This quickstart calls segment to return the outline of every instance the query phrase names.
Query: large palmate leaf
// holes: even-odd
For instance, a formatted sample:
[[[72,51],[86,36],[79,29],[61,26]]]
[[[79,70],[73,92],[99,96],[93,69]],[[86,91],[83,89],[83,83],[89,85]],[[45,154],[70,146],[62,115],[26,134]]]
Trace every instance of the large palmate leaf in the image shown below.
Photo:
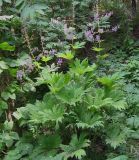
[[[126,143],[126,140],[127,138],[133,131],[128,128],[123,126],[118,126],[121,124],[118,124],[114,123],[113,126],[107,128],[107,134],[106,143],[108,144],[115,149],[116,148],[122,144]]]
[[[47,106],[47,101],[42,102],[38,101],[33,105],[31,104],[26,105],[26,107],[22,107],[17,109],[17,111],[13,113],[14,117],[18,119],[18,120],[21,119],[22,124],[30,122],[30,123],[39,124],[43,124],[47,123],[52,122],[56,125],[63,120],[65,111],[64,106],[60,105],[56,105],[53,103],[49,103],[49,99],[48,101],[48,105]],[[52,104],[53,106],[50,105]]]
[[[105,96],[105,90],[103,89],[99,89],[95,88],[97,89],[93,89],[93,93],[94,92],[91,96],[91,94],[86,96],[85,98],[86,98],[85,100],[89,107],[90,108],[100,109],[103,108],[112,108],[118,110],[123,110],[127,108],[127,104],[125,99],[123,97],[121,101],[121,97],[119,100],[119,96],[116,96],[116,93],[118,94],[119,92],[114,92],[114,95],[111,91],[111,95],[109,96]],[[115,98],[114,96],[115,94]]]
[[[134,116],[132,117],[131,117],[127,119],[127,123],[130,127],[135,128],[137,128],[135,129],[139,128],[139,117],[138,116]]]
[[[93,128],[102,127],[103,125],[103,121],[100,119],[103,117],[99,116],[94,116],[87,114],[85,114],[83,120],[81,119],[77,121],[80,121],[76,123],[77,127],[80,128],[84,129],[85,128]]]
[[[65,52],[67,53],[61,53],[57,54],[57,57],[63,58],[69,60],[73,59],[74,58],[74,54],[70,51]]]
[[[20,141],[16,144],[15,149],[9,151],[7,155],[5,156],[4,160],[20,160],[24,157],[28,157],[28,155],[32,152],[33,148],[33,145],[29,143],[21,143]]]
[[[59,135],[51,135],[47,136],[40,136],[38,141],[39,145],[40,148],[45,149],[48,151],[54,150],[60,147],[61,141],[61,139]]]
[[[70,104],[71,105],[75,105],[76,101],[77,102],[83,101],[82,100],[83,95],[86,93],[86,90],[82,89],[84,88],[74,82],[72,82],[66,86],[58,92],[56,93],[56,97],[64,103]]]
[[[117,83],[116,84],[117,80],[121,79],[120,78],[119,74],[115,73],[115,74],[109,76],[105,76],[100,78],[98,78],[98,82],[99,82],[103,85],[109,88],[110,90],[113,86],[114,87]]]
[[[30,122],[37,123],[43,123],[41,124],[49,122],[53,122],[57,123],[62,122],[62,120],[64,117],[63,118],[64,114],[64,108],[59,106],[54,106],[50,109],[46,109],[48,108],[41,110],[39,109],[41,108],[37,108],[36,110],[32,108],[32,110],[30,112],[31,116],[30,114]]]
[[[78,59],[77,59],[73,62],[75,63],[70,64],[70,72],[76,74],[82,75],[88,72],[92,72],[96,69],[96,65],[94,64],[95,65],[90,65],[89,66],[88,61],[89,60],[85,59],[82,61],[81,61]]]
[[[55,157],[60,158],[60,157],[63,158],[59,155],[57,155],[57,152],[60,147],[61,141],[61,139],[59,135],[55,134],[53,135],[40,135],[38,139],[37,145],[29,157],[30,160],[37,160],[35,159],[40,160],[38,159],[43,160],[48,160],[51,159],[49,160],[53,159],[51,160],[55,159],[54,160],[57,158]]]
[[[44,15],[45,14],[44,10],[47,9],[47,5],[46,4],[36,3],[38,4],[34,4],[30,5],[30,4],[25,5],[21,12],[21,17],[24,19],[31,19],[31,20],[35,18],[37,15],[38,14]]]
[[[48,69],[44,69],[41,74],[41,77],[37,78],[37,83],[36,83],[37,85],[44,84],[48,84],[49,87],[52,93],[55,93],[61,90],[70,80],[71,79],[69,74],[60,73],[54,72],[49,72],[49,70]]]
[[[84,48],[85,47],[85,43],[87,42],[74,42],[76,43],[72,45],[72,48],[76,50],[77,49]]]
[[[61,149],[65,152],[62,153],[64,157],[64,160],[67,160],[70,156],[71,158],[76,157],[78,159],[82,159],[82,156],[83,158],[86,154],[85,150],[82,148],[85,148],[89,146],[90,141],[87,139],[85,139],[85,135],[81,134],[79,138],[78,139],[77,135],[73,135],[71,140],[69,144],[70,145],[61,145]]]
[[[78,110],[75,112],[77,112],[75,117],[77,122],[76,124],[78,128],[80,128],[84,129],[89,128],[94,129],[92,128],[102,127],[103,125],[103,120],[101,116],[97,114],[90,111],[91,110],[86,110],[86,108],[83,108],[86,106],[82,107],[83,106],[79,107],[77,107],[79,108],[75,110]]]

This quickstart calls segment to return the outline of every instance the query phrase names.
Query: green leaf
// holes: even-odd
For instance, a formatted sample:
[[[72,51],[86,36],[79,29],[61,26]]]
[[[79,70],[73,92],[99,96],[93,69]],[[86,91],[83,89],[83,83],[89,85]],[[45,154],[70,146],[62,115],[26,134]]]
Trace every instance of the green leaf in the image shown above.
[[[52,58],[53,57],[47,56],[48,57],[44,56],[42,57],[42,61],[47,62],[51,60]]]
[[[10,44],[6,42],[2,42],[4,43],[0,43],[0,48],[1,50],[10,51],[14,51],[15,50],[15,46],[8,45]]]
[[[124,100],[114,101],[112,104],[112,105],[115,109],[120,110],[125,110],[127,108],[127,104],[126,100],[122,99]]]
[[[8,131],[12,130],[13,126],[13,121],[7,121],[7,119],[4,123],[4,129]]]
[[[88,139],[85,139],[86,136],[83,134],[82,133],[78,139],[77,135],[73,135],[71,140],[69,144],[70,145],[61,145],[61,149],[65,152],[62,153],[64,157],[64,160],[66,160],[71,157],[71,158],[75,158],[74,157],[80,160],[86,155],[86,153],[84,149],[82,148],[85,148],[89,146],[90,142]]]
[[[111,124],[111,126],[107,128],[107,134],[106,143],[108,144],[115,149],[121,145],[122,144],[126,143],[126,140],[127,138],[133,131],[126,127],[122,126],[119,125],[121,124],[115,123],[113,124]]]
[[[3,70],[8,69],[8,66],[6,62],[2,61],[0,61],[0,68]]]
[[[103,127],[103,124],[102,117],[98,115],[92,115],[94,114],[84,112],[84,114],[80,115],[79,119],[77,119],[78,123],[76,123],[77,127],[80,128],[84,129],[87,128],[93,128],[91,129],[99,127]]]
[[[139,128],[139,117],[135,116],[133,117],[131,117],[127,119],[127,124],[133,128]]]
[[[16,143],[15,147],[13,149],[9,150],[7,154],[4,159],[5,160],[20,160],[24,157],[25,157],[31,153],[33,149],[33,145],[32,144],[19,141],[20,142]]]
[[[128,160],[128,157],[125,155],[121,155],[114,158],[110,158],[106,160]]]
[[[100,52],[104,50],[104,48],[100,48],[94,47],[91,49],[97,52]]]
[[[67,53],[61,53],[57,54],[57,57],[63,58],[69,60],[73,59],[74,58],[74,54],[70,51],[65,52]]]
[[[50,89],[52,93],[55,93],[59,91],[69,82],[71,78],[69,74],[68,73],[66,74],[62,73],[52,72],[52,73],[47,70],[49,69],[43,69],[41,73],[41,77],[37,78],[37,85],[44,84],[48,84]]]
[[[39,3],[36,3],[38,4],[29,5],[29,4],[24,7],[21,13],[21,17],[25,20],[29,19],[30,20],[34,20],[35,19],[37,15],[36,16],[36,12],[41,13],[45,13],[42,11],[48,8],[47,5],[42,3],[43,4]]]
[[[99,78],[98,77],[98,82],[99,82],[103,85],[111,89],[111,88],[115,86],[118,80],[121,78],[119,74],[115,73],[116,74],[106,76]]]
[[[57,99],[61,100],[62,102],[67,104],[74,105],[78,102],[81,102],[82,100],[83,95],[86,93],[86,90],[85,90],[80,86],[77,84],[73,82],[72,82],[66,86],[58,92],[56,94]]]
[[[77,74],[82,75],[88,72],[92,72],[95,71],[96,67],[96,65],[95,64],[91,65],[88,64],[88,60],[86,59],[85,59],[82,61],[81,61],[78,59],[76,59],[73,64],[72,62],[70,65],[70,72],[73,73]]]
[[[17,6],[21,5],[22,2],[23,4],[24,0],[16,0],[15,6],[17,7]]]
[[[3,0],[0,0],[0,8],[3,4]]]
[[[11,3],[11,0],[3,0],[7,3]]]
[[[73,49],[77,49],[84,48],[86,42],[77,42],[73,45],[72,46]]]
[[[46,149],[47,151],[50,150],[55,150],[55,149],[60,147],[61,141],[62,143],[60,136],[59,135],[55,135],[43,136],[41,135],[39,138],[38,143],[39,145],[42,149]]]
[[[5,101],[1,101],[0,99],[0,109],[3,109],[1,110],[5,109],[9,108],[8,107],[7,103]]]
[[[9,98],[14,99],[16,99],[16,97],[15,93],[6,92],[2,92],[1,95],[2,98],[7,101]]]

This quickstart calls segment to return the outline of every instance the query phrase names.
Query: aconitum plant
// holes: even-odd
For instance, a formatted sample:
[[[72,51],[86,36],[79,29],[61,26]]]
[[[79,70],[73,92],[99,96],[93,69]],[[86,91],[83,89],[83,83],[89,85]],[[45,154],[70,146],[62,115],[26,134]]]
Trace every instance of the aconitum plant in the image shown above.
[[[84,33],[84,35],[87,41],[94,42],[98,42],[98,43],[103,40],[101,39],[102,37],[101,35],[105,33],[113,32],[117,32],[119,28],[119,26],[117,25],[111,28],[110,25],[110,19],[113,14],[113,12],[110,12],[102,15],[97,13],[93,15],[95,16],[94,17],[91,23],[90,23],[85,27],[87,28]]]

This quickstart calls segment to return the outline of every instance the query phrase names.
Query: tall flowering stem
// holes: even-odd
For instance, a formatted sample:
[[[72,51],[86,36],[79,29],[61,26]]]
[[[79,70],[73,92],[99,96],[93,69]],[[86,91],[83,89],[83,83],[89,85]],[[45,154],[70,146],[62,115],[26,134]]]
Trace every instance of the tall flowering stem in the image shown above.
[[[96,7],[96,15],[100,16],[99,15],[99,0],[97,0]],[[100,24],[99,17],[97,21],[98,29],[100,28]],[[100,40],[98,41],[99,47],[100,49]],[[98,35],[99,34],[97,37],[100,37],[100,33],[99,31]]]

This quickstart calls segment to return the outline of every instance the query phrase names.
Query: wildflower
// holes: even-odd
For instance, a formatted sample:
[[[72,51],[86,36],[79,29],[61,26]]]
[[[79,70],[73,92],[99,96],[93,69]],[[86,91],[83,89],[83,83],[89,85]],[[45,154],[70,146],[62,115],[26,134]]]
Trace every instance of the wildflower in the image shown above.
[[[75,28],[71,27],[68,28],[66,23],[64,26],[64,33],[66,37],[67,40],[73,40],[75,36]]]
[[[94,16],[94,20],[97,21],[99,20],[99,14],[97,12]]]
[[[61,65],[63,63],[63,59],[61,58],[59,58],[57,62],[58,65]]]
[[[19,70],[18,72],[17,70],[16,78],[17,76],[17,80],[22,81],[24,74],[25,73],[21,70]]]
[[[26,59],[25,64],[25,68],[28,70],[26,71],[30,73],[34,68],[32,61],[32,60],[33,59],[30,58]]]
[[[41,59],[42,55],[43,54],[38,54],[40,55],[36,56],[35,60],[36,58],[36,61],[39,61]]]
[[[117,31],[119,28],[119,26],[116,26],[112,28],[113,33],[114,32],[118,32]]]
[[[56,54],[56,51],[57,50],[53,49],[49,51],[49,54],[53,56],[54,55]]]
[[[113,14],[112,10],[111,12],[107,13],[108,17],[111,17]]]
[[[100,42],[100,35],[96,35],[95,41],[96,40],[98,42]]]
[[[85,36],[87,40],[93,42],[94,40],[93,34],[91,30],[87,30],[89,31],[85,31]]]
[[[104,16],[104,18],[109,19],[113,14],[113,12],[108,12],[110,13],[106,13]]]

